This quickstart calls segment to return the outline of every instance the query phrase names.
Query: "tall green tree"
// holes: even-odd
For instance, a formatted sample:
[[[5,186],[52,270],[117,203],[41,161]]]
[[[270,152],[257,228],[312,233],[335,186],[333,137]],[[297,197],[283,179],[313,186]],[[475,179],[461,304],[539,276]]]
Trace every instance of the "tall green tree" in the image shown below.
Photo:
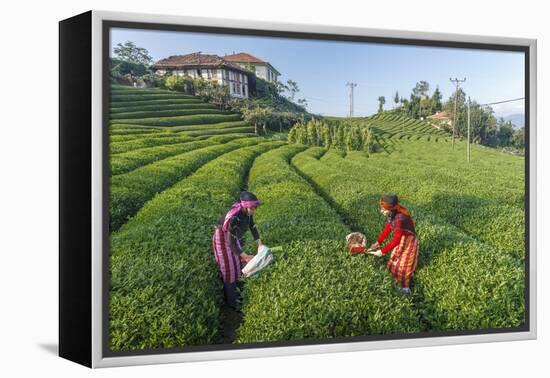
[[[395,105],[396,109],[398,106],[400,101],[400,97],[398,91],[396,91],[394,96],[393,98]]]
[[[503,147],[514,146],[514,138],[513,140],[514,133],[513,126],[511,121],[505,121],[502,117],[499,121],[498,125],[497,140],[498,146]]]
[[[297,82],[294,81],[289,79],[286,83],[286,89],[289,93],[289,95],[288,97],[290,101],[294,101],[296,95],[299,91],[299,88]]]
[[[443,107],[445,112],[449,115],[450,119],[454,122],[455,118],[455,97],[457,101],[456,110],[456,118],[455,131],[458,136],[464,135],[467,131],[467,117],[466,96],[465,92],[460,88],[456,91],[450,96],[448,100]]]
[[[378,99],[379,105],[378,109],[378,113],[384,112],[383,111],[383,107],[386,101],[385,97],[383,96],[379,96]]]
[[[416,83],[414,88],[412,90],[409,101],[407,105],[407,113],[410,117],[418,119],[422,117],[426,111],[425,109],[429,106],[426,102],[426,98],[428,98],[429,89],[430,87],[428,82],[424,81],[421,81]]]
[[[119,42],[113,51],[116,58],[128,62],[141,64],[148,65],[154,60],[149,54],[148,50],[144,48],[136,46],[133,41],[127,41],[123,44]]]
[[[438,86],[437,86],[430,99],[431,107],[432,114],[438,112],[442,110],[442,99],[443,97],[440,91]]]
[[[524,127],[521,128],[514,131],[513,140],[514,147],[518,148],[519,149],[524,149],[525,147],[524,128]]]

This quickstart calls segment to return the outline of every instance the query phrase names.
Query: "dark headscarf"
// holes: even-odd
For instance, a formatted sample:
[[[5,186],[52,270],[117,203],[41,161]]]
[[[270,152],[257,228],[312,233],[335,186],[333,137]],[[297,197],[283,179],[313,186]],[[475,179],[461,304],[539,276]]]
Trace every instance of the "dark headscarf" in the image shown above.
[[[399,204],[399,199],[397,195],[391,194],[389,195],[385,195],[381,197],[380,202],[380,206],[385,209],[388,210],[392,211],[392,219],[395,215],[395,213],[399,213],[403,214],[407,216],[410,216],[408,209],[407,209]]]

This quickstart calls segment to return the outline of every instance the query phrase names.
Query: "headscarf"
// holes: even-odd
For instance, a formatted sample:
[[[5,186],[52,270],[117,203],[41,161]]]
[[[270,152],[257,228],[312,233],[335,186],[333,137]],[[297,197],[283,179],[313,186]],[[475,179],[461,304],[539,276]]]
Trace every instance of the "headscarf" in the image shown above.
[[[381,197],[380,202],[380,206],[385,209],[394,212],[398,213],[397,212],[410,217],[409,210],[399,204],[399,198],[395,195],[385,195]]]
[[[224,232],[228,230],[230,225],[231,219],[239,213],[244,208],[256,208],[261,203],[253,193],[246,191],[241,192],[239,201],[235,202],[225,216],[224,221],[222,228]]]

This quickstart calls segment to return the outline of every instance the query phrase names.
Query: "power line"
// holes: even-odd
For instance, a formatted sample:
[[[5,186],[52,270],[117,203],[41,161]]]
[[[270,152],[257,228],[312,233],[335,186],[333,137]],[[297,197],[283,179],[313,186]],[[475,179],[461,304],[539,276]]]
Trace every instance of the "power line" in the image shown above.
[[[487,106],[499,104],[511,102],[523,100],[525,99],[523,96],[522,98],[518,98],[507,100],[506,100],[495,102],[483,104],[478,105],[480,106]]]
[[[461,80],[457,78],[454,79],[450,78],[450,81],[454,83],[456,86],[455,99],[454,114],[454,118],[452,132],[452,147],[454,150],[455,140],[455,133],[456,117],[457,107],[458,91],[460,83],[462,83],[466,81],[466,77],[462,80]]]
[[[354,113],[354,89],[357,85],[358,84],[353,82],[349,82],[345,85],[350,87],[350,110],[349,117],[353,117]]]

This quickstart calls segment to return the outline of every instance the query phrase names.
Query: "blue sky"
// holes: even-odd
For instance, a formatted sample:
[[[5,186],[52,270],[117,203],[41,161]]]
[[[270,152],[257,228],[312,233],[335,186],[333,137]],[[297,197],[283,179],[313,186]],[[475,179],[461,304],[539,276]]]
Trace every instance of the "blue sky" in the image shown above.
[[[300,90],[296,98],[307,98],[309,111],[323,115],[346,116],[349,110],[349,89],[345,83],[352,81],[358,84],[355,90],[355,116],[369,115],[376,112],[378,105],[377,98],[382,95],[386,97],[386,108],[392,107],[395,90],[402,96],[407,97],[417,81],[424,80],[429,82],[431,93],[437,85],[446,100],[455,88],[448,78],[468,78],[462,87],[470,97],[481,103],[495,102],[524,96],[524,62],[523,53],[482,50],[442,48],[310,40],[264,37],[221,35],[204,33],[170,32],[129,29],[111,29],[111,47],[130,40],[140,47],[146,48],[155,61],[173,55],[181,55],[199,51],[208,54],[222,55],[245,51],[269,62],[282,74],[281,80],[291,79],[297,82]],[[523,100],[493,107],[497,116],[504,116],[515,113],[523,113]]]

